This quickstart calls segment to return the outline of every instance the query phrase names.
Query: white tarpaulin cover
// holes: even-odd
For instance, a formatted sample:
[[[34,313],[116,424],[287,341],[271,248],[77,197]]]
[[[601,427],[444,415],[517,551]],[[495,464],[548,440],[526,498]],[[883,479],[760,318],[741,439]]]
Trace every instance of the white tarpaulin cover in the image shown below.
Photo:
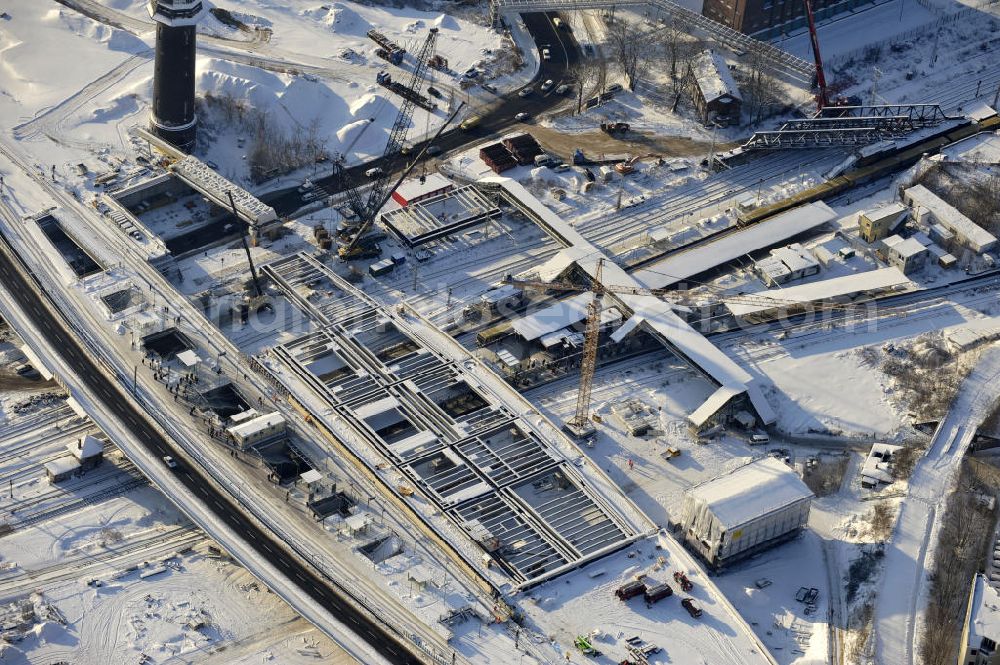
[[[706,482],[692,488],[686,493],[682,509],[681,523],[689,540],[696,541],[710,562],[735,554],[766,541],[772,540],[804,525],[808,517],[812,493],[795,471],[776,458],[768,456],[744,466],[729,474]]]

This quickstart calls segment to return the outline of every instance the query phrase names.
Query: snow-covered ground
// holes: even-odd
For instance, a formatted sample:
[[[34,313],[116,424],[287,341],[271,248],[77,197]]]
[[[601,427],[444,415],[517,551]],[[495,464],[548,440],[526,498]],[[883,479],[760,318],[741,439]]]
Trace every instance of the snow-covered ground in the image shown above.
[[[452,74],[435,72],[435,85],[444,91],[459,90],[459,74],[472,66],[483,66],[489,76],[500,76],[499,85],[514,85],[533,72],[531,63],[514,72],[508,63],[511,43],[482,25],[443,12],[373,7],[348,2],[325,4],[301,1],[281,4],[240,3],[233,13],[247,24],[270,28],[270,40],[244,46],[240,32],[230,40],[203,41],[196,73],[197,94],[225,98],[268,115],[270,134],[314,136],[328,154],[349,152],[351,161],[381,154],[401,100],[374,82],[376,72],[387,68],[397,79],[409,76],[413,55],[398,68],[373,55],[377,45],[364,35],[373,26],[413,54],[431,27],[440,29],[437,52],[447,56]],[[129,148],[128,127],[144,124],[152,92],[152,23],[141,0],[107,2],[109,21],[121,10],[139,19],[135,34],[88,19],[68,8],[15,0],[4,7],[9,17],[0,27],[5,63],[0,72],[0,125],[15,129],[17,138],[31,141],[33,154],[44,163],[55,163],[59,170],[82,161],[94,164],[107,149]],[[224,165],[222,172],[239,180],[247,177],[245,157],[254,143],[238,144],[237,136],[247,137],[248,130],[217,110],[203,116],[204,135],[215,140],[199,151],[208,159]],[[432,114],[416,109],[410,139],[433,130],[446,118],[444,106]],[[65,59],[41,57],[39,49],[58,42]],[[477,88],[469,92],[471,102],[485,94]],[[209,15],[202,23],[218,27],[220,23]],[[238,54],[251,49],[253,57]]]
[[[954,487],[962,458],[976,433],[976,429],[995,407],[1000,395],[1000,346],[994,344],[986,349],[963,384],[947,416],[939,426],[925,456],[918,462],[910,479],[908,494],[901,510],[891,542],[886,552],[885,570],[875,605],[876,653],[880,661],[908,665],[917,661],[921,623],[929,589],[927,571],[932,570],[935,557],[940,555],[940,545],[935,537],[945,508],[945,501]]]
[[[112,470],[131,466],[111,447],[102,466],[82,477],[52,485],[46,480],[42,462],[68,454],[65,445],[96,428],[59,400],[28,413],[11,414],[0,438],[0,471],[11,487],[0,498],[0,511],[11,517],[4,524],[13,528],[0,539],[0,614],[4,619],[6,641],[0,648],[3,663],[72,662],[134,663],[144,653],[149,662],[255,662],[277,658],[279,662],[351,662],[335,645],[232,561],[209,550],[210,542],[156,490],[144,484],[107,485],[107,478],[130,476]],[[35,610],[24,624],[19,610],[26,604]],[[15,393],[3,390],[4,404]]]

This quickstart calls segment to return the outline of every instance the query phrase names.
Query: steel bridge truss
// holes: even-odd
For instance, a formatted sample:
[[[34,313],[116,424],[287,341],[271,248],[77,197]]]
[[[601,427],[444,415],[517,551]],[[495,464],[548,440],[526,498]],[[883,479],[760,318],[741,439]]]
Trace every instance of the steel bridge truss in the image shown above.
[[[811,118],[793,120],[785,123],[777,130],[755,133],[747,143],[742,146],[743,151],[789,149],[809,149],[833,147],[857,147],[904,135],[921,128],[933,126],[950,119],[938,105],[912,105],[858,106],[824,108]]]

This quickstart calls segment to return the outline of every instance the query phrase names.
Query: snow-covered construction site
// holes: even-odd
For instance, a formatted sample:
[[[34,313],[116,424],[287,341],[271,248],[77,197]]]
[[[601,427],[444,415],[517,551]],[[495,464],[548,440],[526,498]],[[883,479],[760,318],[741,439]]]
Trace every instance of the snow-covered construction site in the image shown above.
[[[992,662],[1000,636],[1000,264],[1000,4],[967,0],[725,2],[721,0],[491,0],[376,3],[236,0],[10,0],[0,8],[0,582],[0,662],[473,664],[978,665]]]

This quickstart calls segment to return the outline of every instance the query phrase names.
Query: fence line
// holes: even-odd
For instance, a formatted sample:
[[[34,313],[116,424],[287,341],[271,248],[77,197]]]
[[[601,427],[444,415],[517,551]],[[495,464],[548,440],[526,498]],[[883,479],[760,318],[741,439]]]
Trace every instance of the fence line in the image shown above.
[[[904,43],[912,43],[923,37],[933,37],[938,30],[945,26],[959,21],[968,17],[973,14],[982,14],[980,8],[996,2],[996,0],[981,0],[977,5],[964,7],[957,11],[940,17],[932,21],[900,33],[881,41],[876,45],[868,45],[853,49],[826,59],[826,67],[831,68],[841,67],[854,60],[866,58],[876,50]],[[917,0],[923,5],[932,0]],[[997,20],[993,17],[989,19],[995,24]]]

